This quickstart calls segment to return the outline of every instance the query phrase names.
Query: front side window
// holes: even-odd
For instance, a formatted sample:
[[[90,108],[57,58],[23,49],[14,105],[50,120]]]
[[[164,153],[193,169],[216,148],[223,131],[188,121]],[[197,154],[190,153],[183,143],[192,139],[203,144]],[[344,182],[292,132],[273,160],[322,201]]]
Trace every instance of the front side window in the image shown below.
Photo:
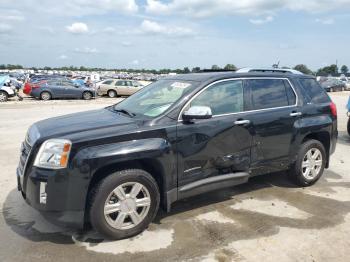
[[[290,104],[284,80],[278,79],[255,79],[251,80],[247,80],[247,84],[250,86],[251,94],[251,104],[253,110],[265,109],[289,106]],[[291,95],[291,102],[296,102]]]
[[[243,85],[242,81],[238,80],[228,81],[215,84],[207,88],[195,98],[193,100],[190,104],[188,108],[194,106],[205,106],[210,107],[213,115],[220,115],[234,113],[242,112],[244,110],[243,95]]]

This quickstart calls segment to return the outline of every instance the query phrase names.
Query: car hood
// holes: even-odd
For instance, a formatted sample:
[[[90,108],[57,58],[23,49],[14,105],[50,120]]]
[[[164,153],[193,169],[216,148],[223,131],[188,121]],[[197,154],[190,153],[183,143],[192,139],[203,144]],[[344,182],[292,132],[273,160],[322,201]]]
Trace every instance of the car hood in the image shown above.
[[[104,130],[113,131],[113,133],[124,132],[130,130],[134,130],[138,127],[137,120],[112,111],[106,108],[107,109],[102,109],[89,111],[56,117],[41,121],[35,123],[35,128],[39,133],[38,137],[42,139],[58,137],[79,137],[79,133],[85,132],[91,134],[88,136],[93,136],[97,137]]]

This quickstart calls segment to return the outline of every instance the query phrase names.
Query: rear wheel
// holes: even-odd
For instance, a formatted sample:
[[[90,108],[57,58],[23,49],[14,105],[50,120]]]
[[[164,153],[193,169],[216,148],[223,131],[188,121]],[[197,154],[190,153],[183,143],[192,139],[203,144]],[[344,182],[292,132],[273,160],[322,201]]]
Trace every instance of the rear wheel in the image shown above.
[[[8,99],[8,94],[4,91],[0,91],[0,102],[6,102]]]
[[[107,93],[110,98],[114,98],[117,97],[117,92],[114,90],[109,90],[108,93]]]
[[[90,198],[90,220],[92,225],[98,232],[107,237],[113,239],[121,239],[130,237],[140,233],[147,228],[154,218],[157,213],[160,199],[158,186],[153,177],[148,173],[142,170],[134,169],[120,171],[110,175],[101,181],[92,191]]]
[[[289,177],[297,184],[301,186],[311,186],[319,180],[323,173],[325,167],[326,161],[326,152],[324,147],[322,143],[316,140],[308,140],[302,145],[299,151],[296,161],[292,167],[289,171]]]
[[[40,99],[46,101],[51,100],[52,97],[50,93],[45,91],[40,94]]]
[[[84,100],[88,100],[92,99],[92,95],[91,92],[84,92],[82,97]]]
[[[347,127],[347,131],[350,137],[350,117],[348,120]]]

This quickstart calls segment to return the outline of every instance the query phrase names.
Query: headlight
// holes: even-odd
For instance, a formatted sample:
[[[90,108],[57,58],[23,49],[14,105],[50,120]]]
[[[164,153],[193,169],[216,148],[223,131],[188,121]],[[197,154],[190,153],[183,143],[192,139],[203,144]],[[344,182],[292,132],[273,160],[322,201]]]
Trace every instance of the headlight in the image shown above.
[[[59,169],[64,168],[67,166],[69,155],[71,148],[71,141],[63,139],[49,139],[42,144],[34,162],[34,166],[51,169]]]

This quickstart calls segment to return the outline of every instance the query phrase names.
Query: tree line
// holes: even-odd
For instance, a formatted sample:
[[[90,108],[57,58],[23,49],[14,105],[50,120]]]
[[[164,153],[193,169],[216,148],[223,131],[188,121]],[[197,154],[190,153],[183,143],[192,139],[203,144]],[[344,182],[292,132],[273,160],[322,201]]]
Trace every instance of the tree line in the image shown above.
[[[233,64],[228,64],[222,67],[215,65],[208,69],[207,68],[193,67],[191,70],[188,66],[182,69],[158,69],[160,70],[152,69],[133,69],[127,68],[117,69],[95,68],[86,67],[82,66],[78,67],[74,66],[54,67],[48,67],[48,66],[40,68],[34,67],[27,68],[25,69],[38,70],[51,70],[74,71],[108,71],[112,70],[119,71],[134,73],[145,73],[160,74],[179,73],[177,74],[186,73],[196,73],[209,70],[218,71],[236,71],[237,67]],[[336,76],[340,74],[348,75],[349,69],[345,64],[339,69],[337,65],[333,64],[319,69],[315,71],[310,70],[305,64],[299,64],[291,68],[301,72],[305,74],[321,76],[327,76],[331,75]],[[9,70],[20,69],[24,69],[23,65],[0,64],[0,69]],[[287,66],[282,68],[288,68]]]

